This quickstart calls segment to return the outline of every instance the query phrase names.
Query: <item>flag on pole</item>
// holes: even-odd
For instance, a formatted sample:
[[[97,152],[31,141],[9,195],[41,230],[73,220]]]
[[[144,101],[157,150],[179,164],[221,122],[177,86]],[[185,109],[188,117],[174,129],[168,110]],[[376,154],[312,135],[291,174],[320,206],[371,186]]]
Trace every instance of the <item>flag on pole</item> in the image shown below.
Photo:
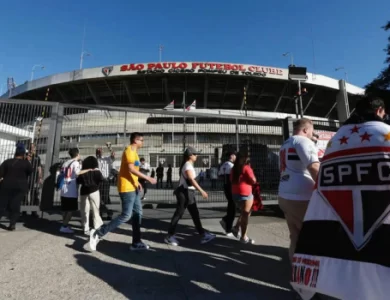
[[[173,110],[174,108],[174,104],[175,100],[172,100],[168,105],[163,108],[163,110]]]
[[[186,108],[186,111],[195,110],[196,108],[196,100],[194,100],[191,105]]]

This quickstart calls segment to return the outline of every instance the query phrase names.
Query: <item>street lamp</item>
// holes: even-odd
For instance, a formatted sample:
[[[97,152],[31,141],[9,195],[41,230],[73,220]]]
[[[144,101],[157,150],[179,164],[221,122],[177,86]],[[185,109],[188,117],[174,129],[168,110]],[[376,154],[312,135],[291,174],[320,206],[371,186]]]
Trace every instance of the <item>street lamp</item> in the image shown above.
[[[82,51],[81,53],[80,60],[80,71],[82,68],[84,57],[85,56],[91,56],[91,55],[90,53],[86,51]]]
[[[348,78],[346,69],[344,68],[346,67],[339,67],[335,68],[335,70],[336,72],[342,70],[344,70],[345,79],[348,83]]]
[[[44,69],[45,68],[44,66],[40,64],[37,64],[33,66],[31,74],[31,81],[33,80],[34,74],[35,69],[39,67],[40,69]]]
[[[293,60],[293,55],[291,52],[287,52],[281,55],[285,57],[290,56],[291,61],[291,65],[294,65],[293,61],[294,59]]]

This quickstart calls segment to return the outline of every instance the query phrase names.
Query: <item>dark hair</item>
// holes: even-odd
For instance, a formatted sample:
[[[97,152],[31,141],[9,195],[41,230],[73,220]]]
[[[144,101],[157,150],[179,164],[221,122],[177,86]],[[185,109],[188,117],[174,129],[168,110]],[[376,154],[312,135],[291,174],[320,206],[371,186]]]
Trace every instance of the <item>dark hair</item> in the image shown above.
[[[133,132],[132,134],[131,132],[130,139],[130,143],[132,144],[136,141],[134,140],[140,137],[143,137],[143,134],[139,132]]]
[[[71,148],[68,153],[72,159],[77,157],[79,154],[79,149],[77,148]]]
[[[145,161],[145,158],[141,157],[143,158],[140,158],[141,163],[142,162]]]
[[[355,110],[357,114],[362,115],[367,114],[376,113],[377,110],[382,107],[384,109],[385,109],[385,105],[384,101],[380,98],[375,96],[370,96],[366,95],[368,96],[361,96],[356,105],[356,109]]]
[[[179,173],[180,177],[182,173],[182,169],[184,165],[190,158],[190,156],[186,153],[183,154],[182,162],[179,169]]]
[[[385,110],[385,105],[384,101],[380,98],[372,95],[360,95],[356,105],[354,113],[349,117],[349,119],[344,122],[344,125],[353,124],[358,124],[370,121],[384,121],[377,115],[376,111],[381,107]]]
[[[232,169],[232,183],[239,183],[239,179],[242,174],[243,169],[245,165],[249,164],[249,160],[248,153],[244,152],[239,152],[237,155],[237,156],[236,160]]]
[[[89,156],[83,160],[82,166],[82,170],[91,169],[99,168],[98,167],[98,162],[95,156]]]

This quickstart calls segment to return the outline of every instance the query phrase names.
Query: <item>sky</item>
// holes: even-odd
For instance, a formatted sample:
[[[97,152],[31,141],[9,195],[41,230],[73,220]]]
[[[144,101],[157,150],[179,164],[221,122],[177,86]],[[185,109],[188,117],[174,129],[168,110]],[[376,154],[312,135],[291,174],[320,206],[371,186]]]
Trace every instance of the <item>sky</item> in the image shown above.
[[[62,1],[54,0],[14,0],[13,2],[3,3],[0,12],[0,29],[2,40],[0,47],[0,89],[5,89],[7,77],[14,77],[17,86],[30,79],[33,66],[39,64],[45,65],[44,70],[37,68],[33,76],[37,78],[78,69],[85,25],[85,50],[92,54],[84,59],[83,68],[88,68],[121,64],[152,62],[159,61],[159,44],[164,45],[162,61],[195,61],[226,62],[278,67],[288,67],[291,58],[282,56],[286,52],[292,53],[295,65],[307,67],[309,72],[336,78],[344,78],[344,70],[336,72],[335,67],[343,67],[347,72],[349,82],[362,87],[378,75],[384,64],[388,33],[381,28],[390,18],[390,0],[357,1],[353,0],[302,1],[275,0],[271,1],[255,0],[226,1],[220,0],[179,1],[175,0],[158,1],[154,0],[146,1],[113,0],[109,1],[75,0]]]

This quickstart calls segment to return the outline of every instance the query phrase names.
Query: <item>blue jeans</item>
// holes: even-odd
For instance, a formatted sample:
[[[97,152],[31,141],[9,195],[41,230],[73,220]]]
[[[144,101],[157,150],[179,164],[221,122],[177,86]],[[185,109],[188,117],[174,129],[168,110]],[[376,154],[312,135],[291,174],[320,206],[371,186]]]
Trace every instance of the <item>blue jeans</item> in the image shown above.
[[[113,231],[122,224],[129,221],[132,217],[133,242],[133,244],[137,243],[141,241],[141,233],[140,228],[142,217],[142,208],[139,191],[129,192],[119,193],[120,198],[122,203],[122,210],[121,214],[109,222],[109,223],[102,226],[96,231],[99,237],[102,237],[108,233]]]

